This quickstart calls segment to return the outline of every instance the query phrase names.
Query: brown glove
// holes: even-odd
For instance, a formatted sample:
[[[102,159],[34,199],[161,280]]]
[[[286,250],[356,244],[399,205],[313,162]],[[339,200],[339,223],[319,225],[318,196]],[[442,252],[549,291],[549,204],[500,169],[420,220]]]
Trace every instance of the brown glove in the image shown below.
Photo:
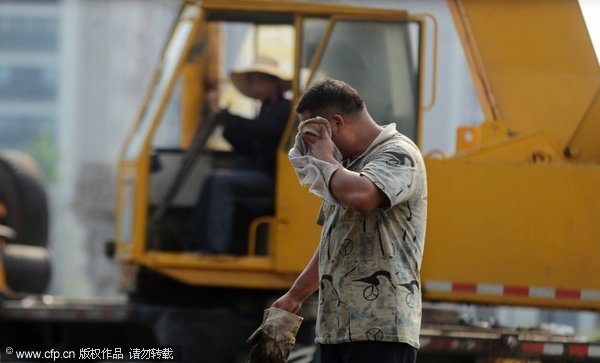
[[[269,308],[264,311],[263,321],[260,327],[249,337],[247,341],[252,347],[246,363],[285,363],[295,343],[295,337],[302,322],[303,318],[281,309],[273,308]]]

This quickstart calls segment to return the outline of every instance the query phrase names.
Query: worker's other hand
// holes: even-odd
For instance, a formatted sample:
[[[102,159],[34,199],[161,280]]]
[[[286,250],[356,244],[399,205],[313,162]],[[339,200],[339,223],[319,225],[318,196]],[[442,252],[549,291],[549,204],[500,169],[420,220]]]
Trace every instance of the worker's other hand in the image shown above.
[[[303,319],[299,316],[277,308],[270,308],[265,311],[262,324],[248,339],[248,344],[252,345],[250,353],[246,361],[248,363],[285,363],[295,343],[295,337]]]
[[[281,297],[272,304],[272,307],[284,310],[289,312],[295,314],[299,311],[302,305],[302,301],[295,298],[288,292]]]
[[[312,155],[319,159],[335,163],[335,159],[334,155],[335,151],[335,145],[332,140],[329,134],[327,129],[324,125],[320,124],[319,126],[320,132],[320,136],[316,136],[312,134],[306,133],[302,134],[303,139],[309,144]]]

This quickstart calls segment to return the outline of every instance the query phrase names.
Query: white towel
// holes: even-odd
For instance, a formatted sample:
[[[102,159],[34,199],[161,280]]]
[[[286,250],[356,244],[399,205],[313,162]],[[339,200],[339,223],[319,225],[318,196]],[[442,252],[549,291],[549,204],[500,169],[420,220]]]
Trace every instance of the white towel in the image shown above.
[[[289,152],[288,156],[294,168],[300,182],[302,186],[310,184],[309,191],[318,196],[326,202],[337,205],[339,203],[331,194],[329,190],[329,182],[334,172],[338,169],[338,165],[333,164],[319,159],[313,156],[310,150],[310,145],[303,140],[302,135],[303,132],[319,136],[320,132],[319,124],[324,124],[330,137],[331,137],[331,127],[328,121],[321,117],[316,117],[301,122],[298,128],[298,132],[295,139],[295,145]],[[337,147],[335,147],[334,154],[335,159],[341,162],[342,156]]]

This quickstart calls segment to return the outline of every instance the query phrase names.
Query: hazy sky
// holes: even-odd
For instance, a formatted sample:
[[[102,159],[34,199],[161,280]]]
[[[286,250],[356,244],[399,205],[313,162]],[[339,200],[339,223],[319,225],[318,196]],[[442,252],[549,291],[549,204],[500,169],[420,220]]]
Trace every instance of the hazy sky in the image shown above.
[[[586,22],[596,53],[598,59],[600,59],[600,0],[579,0]]]

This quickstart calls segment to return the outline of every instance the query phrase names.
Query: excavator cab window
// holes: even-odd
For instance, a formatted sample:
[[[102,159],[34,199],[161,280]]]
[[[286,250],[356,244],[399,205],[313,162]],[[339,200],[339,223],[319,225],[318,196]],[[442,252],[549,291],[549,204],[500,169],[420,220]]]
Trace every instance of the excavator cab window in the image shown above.
[[[306,18],[303,23],[303,65],[303,70],[313,66],[310,78],[301,79],[301,87],[306,86],[307,82],[317,81],[326,78],[331,78],[343,80],[355,87],[364,97],[370,113],[379,124],[396,123],[398,130],[407,136],[416,140],[418,112],[419,24],[415,22],[375,21],[339,18],[328,21],[324,19]]]

